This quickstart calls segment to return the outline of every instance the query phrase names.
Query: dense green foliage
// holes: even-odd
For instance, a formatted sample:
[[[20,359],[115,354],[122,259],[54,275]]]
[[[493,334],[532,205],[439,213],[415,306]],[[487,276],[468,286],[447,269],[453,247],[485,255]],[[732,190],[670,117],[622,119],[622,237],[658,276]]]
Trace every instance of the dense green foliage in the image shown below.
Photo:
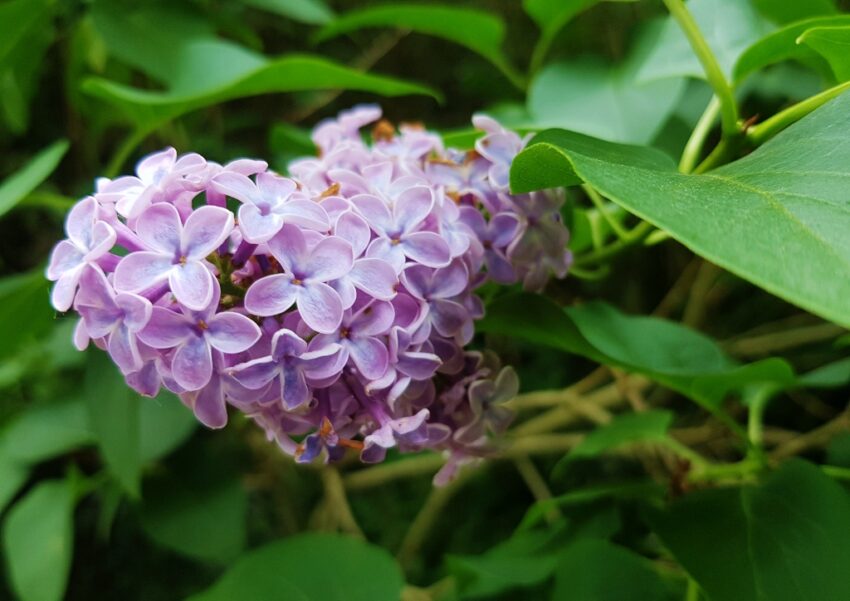
[[[26,601],[195,599],[375,600],[522,599],[742,601],[850,600],[850,356],[850,92],[850,5],[838,0],[557,0],[361,3],[348,0],[126,1],[3,0],[0,4],[0,342],[0,597]],[[380,102],[392,122],[421,122],[444,133],[448,144],[471,149],[476,136],[467,123],[480,110],[533,137],[510,169],[514,193],[565,186],[574,269],[540,295],[487,287],[482,292],[488,308],[473,345],[495,350],[521,374],[522,393],[510,403],[518,418],[490,460],[466,468],[446,489],[430,485],[442,457],[392,455],[384,465],[297,466],[242,418],[217,433],[203,430],[175,396],[143,399],[129,389],[104,354],[71,347],[74,320],[50,309],[44,267],[51,245],[61,236],[64,213],[101,175],[116,176],[147,152],[169,145],[223,162],[242,156],[264,157],[280,172],[293,157],[314,153],[308,130],[321,119],[362,101]]]

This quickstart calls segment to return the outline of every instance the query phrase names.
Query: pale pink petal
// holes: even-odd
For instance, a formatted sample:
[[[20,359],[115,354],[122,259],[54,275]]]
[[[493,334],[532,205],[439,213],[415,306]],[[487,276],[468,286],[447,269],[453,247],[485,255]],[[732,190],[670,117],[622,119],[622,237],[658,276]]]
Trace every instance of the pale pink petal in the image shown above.
[[[361,337],[368,336],[375,336],[386,334],[392,325],[395,318],[395,311],[391,303],[382,301],[376,301],[371,303],[358,312],[351,321],[349,326],[355,336]]]
[[[277,205],[288,199],[297,188],[295,181],[272,173],[265,172],[257,175],[257,186],[262,196],[267,202],[273,206]]]
[[[124,325],[120,325],[113,330],[108,339],[108,352],[124,376],[137,371],[142,368],[142,360],[139,353],[134,334],[130,333]]]
[[[172,146],[162,151],[148,155],[137,164],[136,173],[143,182],[148,185],[156,183],[173,168],[176,161],[177,155],[176,151]]]
[[[105,222],[100,221],[94,224],[91,233],[91,245],[89,251],[86,255],[86,259],[90,261],[96,260],[111,250],[115,244],[117,237],[116,232],[113,227]]]
[[[147,324],[138,334],[139,339],[147,345],[156,349],[164,349],[173,348],[185,340],[189,336],[193,334],[192,327],[184,315],[156,306],[152,308],[150,319]]]
[[[97,217],[98,205],[94,197],[89,196],[81,200],[73,206],[66,219],[65,229],[69,239],[79,248],[88,250],[91,246],[91,231]]]
[[[238,383],[247,388],[253,390],[257,390],[265,386],[275,378],[279,373],[279,363],[270,357],[263,357],[248,362],[237,365],[229,369],[228,372]]]
[[[74,295],[84,266],[80,266],[64,272],[56,282],[51,293],[51,305],[58,311],[63,312],[68,310],[72,305],[74,301]]]
[[[303,276],[313,281],[325,282],[342,277],[350,271],[353,264],[353,252],[350,244],[343,239],[335,236],[331,236],[321,240],[311,251]]]
[[[402,191],[395,202],[395,207],[393,212],[397,226],[399,226],[403,232],[409,232],[426,219],[432,208],[434,203],[434,199],[432,190],[425,186],[415,186]]]
[[[212,180],[212,187],[217,191],[221,193],[245,203],[253,204],[257,201],[259,194],[257,187],[250,179],[243,174],[231,171],[225,171],[215,176]]]
[[[355,213],[350,211],[346,211],[338,216],[334,229],[334,234],[351,243],[355,258],[361,256],[366,249],[371,239],[371,234],[369,226],[364,219]]]
[[[300,273],[305,269],[309,255],[308,246],[303,233],[297,226],[290,224],[284,224],[279,232],[268,243],[269,248],[274,256],[288,272],[295,274],[297,276],[304,274]]]
[[[350,201],[355,208],[365,219],[372,229],[381,235],[385,235],[395,229],[392,215],[386,204],[380,199],[372,195],[365,194],[361,194],[352,197]]]
[[[399,246],[403,247],[404,254],[411,259],[424,265],[432,267],[440,267],[448,265],[451,259],[451,255],[450,250],[446,242],[438,235],[432,232],[416,232],[405,236],[402,242]]]
[[[209,344],[221,352],[233,354],[242,352],[246,350],[259,340],[261,333],[259,326],[246,316],[229,311],[215,315],[209,322],[206,334]]]
[[[396,273],[400,273],[404,266],[405,262],[405,253],[401,244],[392,243],[388,238],[377,238],[370,243],[366,253],[366,258],[380,259],[390,265]]]
[[[137,332],[143,328],[149,320],[152,310],[152,304],[145,298],[137,295],[126,293],[119,293],[114,300],[115,304],[123,310],[123,322],[131,332]]]
[[[326,211],[319,205],[312,200],[294,199],[286,202],[274,208],[273,212],[278,215],[282,216],[285,222],[294,224],[309,229],[321,231],[325,231],[329,229],[330,225],[329,219]]]
[[[350,356],[355,365],[365,378],[372,379],[377,379],[384,375],[388,366],[388,353],[386,347],[382,342],[375,338],[368,337],[366,338],[359,338],[350,340],[348,346]]]
[[[53,248],[48,267],[46,271],[46,276],[49,280],[54,281],[58,280],[65,272],[79,267],[84,261],[84,255],[73,243],[67,240],[62,240]]]
[[[216,377],[211,379],[209,383],[200,390],[194,393],[190,393],[190,401],[194,414],[201,423],[210,428],[215,429],[223,428],[227,423],[227,412],[224,393],[220,377]]]
[[[283,224],[282,217],[274,213],[263,214],[259,208],[252,204],[244,204],[238,209],[239,223],[239,227],[243,234],[244,239],[253,244],[259,244],[270,240],[280,229]]]
[[[467,269],[463,262],[459,259],[454,261],[447,267],[437,270],[432,277],[431,284],[430,296],[434,298],[450,298],[458,295],[464,291],[469,285],[469,277]]]

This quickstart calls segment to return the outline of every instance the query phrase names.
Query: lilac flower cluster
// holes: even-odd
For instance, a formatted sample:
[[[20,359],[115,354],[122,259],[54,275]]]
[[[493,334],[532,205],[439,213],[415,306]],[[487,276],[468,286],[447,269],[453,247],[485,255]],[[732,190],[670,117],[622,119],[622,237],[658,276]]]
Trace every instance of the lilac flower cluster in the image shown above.
[[[563,200],[557,192],[511,195],[508,189],[508,166],[525,141],[486,116],[472,119],[484,133],[470,153],[445,148],[439,136],[414,126],[391,127],[375,106],[360,106],[318,126],[312,134],[320,155],[291,163],[288,178],[269,171],[264,161],[238,160],[222,166],[193,153],[178,157],[173,148],[142,159],[134,176],[98,180],[96,192],[78,202],[67,217],[67,238],[55,246],[46,275],[53,282],[52,303],[59,312],[73,308],[80,316],[74,342],[82,350],[90,341],[108,352],[132,388],[152,397],[162,386],[176,393],[204,425],[218,429],[226,424],[228,404],[259,423],[283,450],[304,463],[321,455],[335,460],[348,448],[356,449],[365,463],[381,461],[390,447],[409,452],[427,448],[447,450],[450,460],[436,480],[447,480],[459,464],[485,453],[489,433],[503,431],[512,417],[502,404],[518,392],[516,373],[481,353],[465,351],[484,308],[474,290],[488,281],[540,289],[552,275],[563,278],[569,266],[568,235],[558,213]],[[365,143],[360,130],[375,121],[372,144]]]

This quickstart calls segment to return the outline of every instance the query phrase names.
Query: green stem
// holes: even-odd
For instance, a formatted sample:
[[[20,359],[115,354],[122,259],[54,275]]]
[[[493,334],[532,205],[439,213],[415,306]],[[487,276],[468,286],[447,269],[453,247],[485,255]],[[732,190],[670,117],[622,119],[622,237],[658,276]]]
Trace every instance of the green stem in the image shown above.
[[[650,222],[642,222],[627,233],[626,237],[618,240],[610,245],[603,247],[581,256],[577,257],[574,264],[580,268],[585,266],[597,264],[610,258],[639,243],[650,234],[654,227]]]
[[[837,466],[827,465],[820,465],[821,469],[826,475],[835,479],[845,480],[850,481],[850,468]]]
[[[691,173],[696,166],[707,136],[714,124],[720,112],[720,102],[717,96],[713,96],[703,114],[700,118],[686,145],[681,157],[679,165],[679,170],[684,173]]]
[[[662,445],[668,448],[672,452],[689,461],[694,468],[698,470],[709,469],[712,464],[704,457],[695,451],[673,438],[668,436],[659,441]]]
[[[850,80],[800,102],[778,113],[772,117],[757,125],[750,128],[746,134],[747,141],[756,146],[760,145],[793,123],[804,117],[830,100],[850,89]]]
[[[500,71],[517,90],[524,93],[527,91],[528,81],[515,67],[502,58],[498,58],[491,61],[494,66],[497,67]]]
[[[689,477],[691,481],[740,480],[749,478],[761,471],[765,467],[761,461],[748,458],[739,462],[709,465],[692,471]]]
[[[109,162],[104,173],[105,177],[112,178],[116,177],[120,172],[124,164],[132,153],[139,145],[152,131],[148,128],[139,126],[133,129],[129,135],[124,140],[115,152]]]
[[[735,154],[736,150],[740,145],[740,138],[736,137],[734,143],[728,139],[722,139],[720,143],[716,146],[706,159],[701,162],[692,172],[696,174],[701,174],[729,162]]]
[[[696,581],[689,577],[688,580],[685,601],[699,601],[700,595],[699,586]]]
[[[663,0],[671,15],[677,22],[687,37],[693,50],[703,67],[707,79],[719,101],[723,134],[727,137],[737,136],[740,132],[738,124],[738,113],[733,91],[711,49],[700,31],[698,26],[682,0]]]
[[[581,186],[602,217],[610,226],[617,236],[621,239],[627,239],[629,234],[625,228],[615,219],[611,216],[604,200],[594,187],[586,183]]]

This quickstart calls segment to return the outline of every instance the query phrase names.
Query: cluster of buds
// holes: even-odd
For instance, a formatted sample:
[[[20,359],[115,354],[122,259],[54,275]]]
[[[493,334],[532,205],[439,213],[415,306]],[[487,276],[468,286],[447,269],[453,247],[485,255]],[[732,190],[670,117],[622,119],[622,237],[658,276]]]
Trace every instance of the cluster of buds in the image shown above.
[[[445,148],[439,136],[412,125],[395,130],[374,106],[360,106],[318,126],[312,134],[320,155],[292,162],[288,178],[269,171],[264,161],[241,159],[222,166],[193,153],[178,157],[173,148],[142,159],[134,176],[98,180],[96,192],[78,202],[67,217],[66,238],[55,246],[46,275],[55,282],[51,302],[59,312],[73,308],[80,316],[74,342],[81,350],[91,342],[108,352],[132,388],[151,397],[163,386],[177,394],[203,424],[215,429],[226,425],[228,405],[245,413],[297,461],[339,458],[347,448],[358,450],[363,462],[379,462],[394,447],[403,452],[427,448],[447,451],[450,459],[436,481],[448,480],[458,464],[486,453],[489,435],[504,430],[511,418],[503,403],[517,393],[515,371],[482,354],[465,350],[484,309],[474,290],[488,281],[540,289],[552,275],[562,278],[568,270],[567,232],[558,213],[564,198],[556,192],[510,195],[508,187],[509,165],[525,141],[482,115],[472,121],[484,134],[470,153]],[[364,142],[360,129],[375,121],[371,145]]]

